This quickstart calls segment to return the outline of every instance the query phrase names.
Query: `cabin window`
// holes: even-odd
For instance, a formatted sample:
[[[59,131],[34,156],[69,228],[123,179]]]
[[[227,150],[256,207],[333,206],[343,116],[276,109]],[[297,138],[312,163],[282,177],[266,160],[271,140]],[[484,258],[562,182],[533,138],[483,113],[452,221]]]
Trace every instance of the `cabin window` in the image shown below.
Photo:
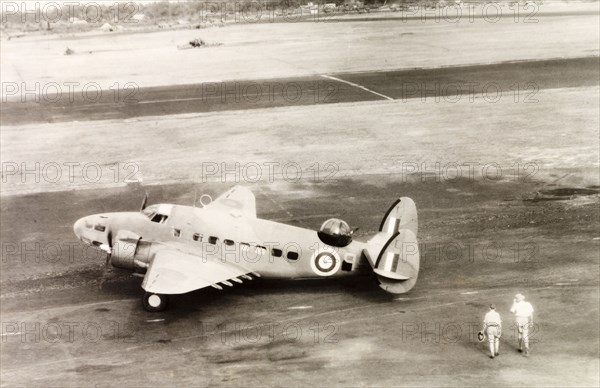
[[[273,248],[271,252],[272,256],[277,257],[281,257],[283,252],[282,251],[281,249]]]
[[[95,225],[94,229],[101,232],[104,232],[106,229],[104,225],[96,224],[98,225]]]
[[[230,246],[234,245],[234,241],[229,239],[225,239],[224,242],[225,245]]]
[[[198,233],[194,233],[196,234],[193,234],[193,240],[196,241],[202,241],[202,235]]]
[[[215,244],[218,242],[218,238],[214,236],[210,236],[208,240],[209,243],[214,245]]]
[[[299,257],[298,253],[293,251],[289,251],[287,254],[287,259],[294,261],[298,259]]]
[[[180,237],[181,235],[181,230],[179,229],[173,228],[173,233],[174,237]]]
[[[258,258],[265,257],[266,257],[267,252],[267,248],[263,246],[258,245],[255,247],[255,251]]]

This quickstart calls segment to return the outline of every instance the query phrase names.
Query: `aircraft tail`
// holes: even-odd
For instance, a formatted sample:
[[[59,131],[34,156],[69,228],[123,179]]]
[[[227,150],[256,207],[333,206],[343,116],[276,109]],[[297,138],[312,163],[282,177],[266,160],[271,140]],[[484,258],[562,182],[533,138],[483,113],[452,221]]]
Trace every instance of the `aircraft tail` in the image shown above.
[[[407,197],[402,197],[393,204],[384,217],[381,224],[379,232],[369,240],[365,252],[380,283],[380,287],[390,293],[399,294],[407,292],[415,286],[418,276],[420,260],[418,243],[417,239],[418,225],[417,211],[414,201]]]
[[[418,276],[420,260],[418,243],[415,235],[410,229],[404,229],[391,236],[380,252],[374,265],[373,269],[379,280],[381,288],[390,293],[399,294],[407,292],[415,286]]]
[[[393,203],[386,213],[380,225],[379,231],[392,235],[403,229],[411,230],[416,237],[418,234],[418,219],[416,206],[413,200],[407,197],[401,197]]]

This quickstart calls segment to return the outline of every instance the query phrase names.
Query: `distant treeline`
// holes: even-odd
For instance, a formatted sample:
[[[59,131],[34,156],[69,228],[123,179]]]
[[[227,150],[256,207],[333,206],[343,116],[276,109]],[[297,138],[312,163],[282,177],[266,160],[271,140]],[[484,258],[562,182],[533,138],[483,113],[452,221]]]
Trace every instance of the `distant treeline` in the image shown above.
[[[394,4],[408,6],[413,5],[430,6],[434,7],[440,4],[454,3],[455,0],[317,0],[310,1],[278,0],[216,0],[210,1],[200,0],[178,1],[162,1],[147,3],[107,1],[87,2],[72,2],[59,0],[54,2],[2,2],[1,15],[2,25],[14,24],[83,23],[127,23],[133,21],[137,23],[156,23],[182,20],[195,21],[210,13],[256,12],[257,7],[264,12],[285,12],[305,6],[310,3],[314,5],[335,4],[339,6],[345,4],[362,3],[370,7],[377,7]],[[462,3],[477,3],[487,2],[491,0],[463,0]],[[495,0],[499,2],[519,2],[512,0]]]

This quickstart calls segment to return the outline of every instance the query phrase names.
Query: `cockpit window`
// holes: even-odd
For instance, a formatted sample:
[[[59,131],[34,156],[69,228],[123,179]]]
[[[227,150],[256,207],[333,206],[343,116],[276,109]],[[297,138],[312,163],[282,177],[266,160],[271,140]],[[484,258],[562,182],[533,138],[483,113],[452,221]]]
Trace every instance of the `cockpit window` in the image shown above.
[[[154,222],[162,224],[167,220],[168,216],[157,213],[152,217],[151,221]]]
[[[142,213],[148,217],[152,222],[163,224],[167,219],[170,213],[170,207],[163,205],[153,205],[144,209]]]
[[[101,232],[104,232],[106,228],[105,227],[104,225],[98,224],[96,225],[95,225],[94,229]]]

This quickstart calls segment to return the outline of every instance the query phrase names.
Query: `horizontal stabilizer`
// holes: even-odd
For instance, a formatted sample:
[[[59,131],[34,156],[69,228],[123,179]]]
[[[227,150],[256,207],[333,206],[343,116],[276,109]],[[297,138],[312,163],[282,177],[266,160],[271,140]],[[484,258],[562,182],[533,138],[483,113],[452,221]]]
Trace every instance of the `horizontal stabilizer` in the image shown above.
[[[385,277],[389,279],[400,280],[407,280],[411,278],[400,274],[385,271],[380,269],[374,269],[374,272],[378,275]]]

